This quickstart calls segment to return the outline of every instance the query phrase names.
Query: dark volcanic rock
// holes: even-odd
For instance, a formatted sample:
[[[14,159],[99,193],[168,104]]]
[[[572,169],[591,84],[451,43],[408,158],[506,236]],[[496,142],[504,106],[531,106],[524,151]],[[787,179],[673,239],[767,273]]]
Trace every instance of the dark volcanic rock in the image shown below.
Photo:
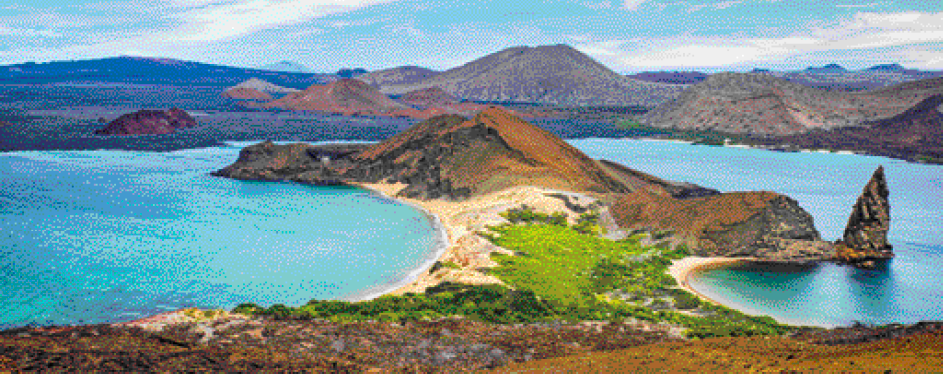
[[[831,258],[833,247],[831,243],[823,242],[813,224],[812,216],[801,208],[797,202],[789,197],[771,192],[734,192],[694,198],[682,199],[657,194],[646,190],[638,190],[621,198],[609,209],[619,225],[624,228],[635,229],[671,230],[685,240],[694,254],[704,256],[749,256],[772,262],[812,262]]]
[[[195,127],[198,122],[185,111],[177,108],[173,108],[165,111],[153,110],[143,110],[136,112],[123,115],[111,122],[105,127],[94,132],[100,135],[131,135],[154,134],[168,134],[183,128]]]
[[[874,267],[874,260],[893,258],[892,247],[887,240],[887,234],[890,222],[890,206],[888,200],[889,191],[885,180],[883,167],[880,166],[873,175],[855,204],[844,232],[837,255],[839,261],[866,267]],[[873,264],[869,266],[868,262]]]
[[[259,180],[274,181],[287,180],[315,184],[340,184],[346,180],[337,169],[343,169],[344,161],[347,156],[360,150],[366,145],[344,145],[314,146],[307,144],[299,143],[280,145],[268,141],[243,148],[236,162],[211,174],[217,176],[246,180]]]

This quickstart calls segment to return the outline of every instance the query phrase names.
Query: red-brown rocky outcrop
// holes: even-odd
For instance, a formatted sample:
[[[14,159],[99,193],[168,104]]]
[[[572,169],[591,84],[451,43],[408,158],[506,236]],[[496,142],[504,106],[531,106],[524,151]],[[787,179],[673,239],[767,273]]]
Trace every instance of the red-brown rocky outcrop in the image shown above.
[[[105,127],[94,132],[99,135],[142,135],[165,134],[171,133],[180,129],[194,127],[197,125],[196,120],[185,111],[177,108],[173,108],[165,111],[155,110],[143,110],[123,115],[112,121]]]

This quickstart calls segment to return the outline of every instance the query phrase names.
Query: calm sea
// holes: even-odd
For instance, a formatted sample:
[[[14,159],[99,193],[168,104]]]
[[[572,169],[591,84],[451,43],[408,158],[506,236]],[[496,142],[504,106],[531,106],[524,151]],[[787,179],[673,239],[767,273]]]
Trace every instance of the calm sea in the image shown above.
[[[768,190],[790,195],[813,215],[816,226],[825,240],[840,239],[854,203],[878,165],[884,165],[889,188],[892,220],[889,237],[896,256],[884,269],[868,270],[825,264],[810,268],[788,268],[755,266],[706,271],[693,277],[692,286],[716,300],[750,313],[769,315],[780,321],[796,324],[826,326],[846,325],[855,322],[878,324],[942,319],[942,267],[942,167],[938,165],[921,165],[886,158],[856,155],[819,153],[785,153],[743,148],[700,146],[676,142],[609,139],[585,139],[570,142],[593,157],[609,159],[667,179],[690,182],[724,191]]]
[[[429,260],[439,244],[439,234],[425,214],[411,207],[356,188],[307,186],[289,183],[268,183],[230,180],[206,175],[236,160],[239,148],[230,146],[169,152],[99,151],[55,151],[0,153],[0,301],[0,328],[29,325],[102,323],[129,320],[190,306],[231,308],[241,303],[300,305],[312,299],[355,299],[391,288]]]

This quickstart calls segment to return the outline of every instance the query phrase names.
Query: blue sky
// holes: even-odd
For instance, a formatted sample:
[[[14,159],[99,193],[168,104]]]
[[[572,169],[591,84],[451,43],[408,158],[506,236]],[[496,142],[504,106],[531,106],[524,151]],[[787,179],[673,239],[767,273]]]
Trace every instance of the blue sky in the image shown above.
[[[570,44],[620,73],[654,70],[744,71],[756,67],[779,69],[798,69],[835,62],[854,70],[877,64],[896,62],[907,67],[938,70],[943,68],[944,20],[941,1],[803,0],[640,0],[502,1],[483,0],[453,1],[399,0],[171,0],[144,2],[137,0],[64,1],[60,0],[18,0],[12,5],[0,5],[0,64],[109,57],[121,55],[164,57],[250,67],[288,59],[327,73],[343,67],[361,67],[372,70],[403,65],[417,65],[444,70],[504,48],[520,45]]]

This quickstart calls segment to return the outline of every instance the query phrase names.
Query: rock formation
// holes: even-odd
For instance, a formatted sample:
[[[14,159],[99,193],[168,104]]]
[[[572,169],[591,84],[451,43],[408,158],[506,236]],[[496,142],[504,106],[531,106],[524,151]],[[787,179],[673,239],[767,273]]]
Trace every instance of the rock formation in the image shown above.
[[[728,133],[764,135],[782,135],[803,133],[817,129],[828,130],[842,127],[859,125],[867,121],[893,116],[910,108],[928,96],[920,96],[931,91],[920,85],[910,85],[862,94],[826,91],[787,81],[765,74],[720,73],[711,75],[708,79],[687,89],[675,99],[648,112],[640,118],[640,122],[649,126],[694,131],[715,131]],[[942,82],[938,79],[926,85],[936,86],[936,92],[940,93]]]
[[[386,84],[380,88],[385,94],[398,95],[424,88],[438,87],[459,98],[477,101],[500,102],[526,102],[565,105],[636,105],[653,107],[677,96],[686,86],[640,81],[621,76],[583,53],[567,45],[549,45],[534,47],[514,47],[493,53],[465,64],[414,83]]]
[[[842,238],[838,243],[837,257],[839,261],[866,268],[874,267],[874,261],[893,257],[892,247],[887,240],[887,234],[890,222],[890,206],[888,200],[889,193],[884,174],[884,169],[880,166],[874,173],[854,205]]]
[[[183,128],[195,127],[197,124],[196,120],[185,111],[177,108],[173,108],[165,111],[153,110],[143,110],[123,115],[112,121],[103,128],[94,132],[99,135],[133,135],[166,134],[171,133]]]
[[[814,226],[812,216],[801,208],[797,202],[789,197],[771,192],[736,192],[681,199],[640,189],[630,194],[624,195],[609,209],[619,226],[626,229],[663,230],[672,231],[685,242],[694,254],[702,256],[751,256],[763,261],[797,263],[814,262],[833,257],[833,244],[820,240],[820,235]]]

